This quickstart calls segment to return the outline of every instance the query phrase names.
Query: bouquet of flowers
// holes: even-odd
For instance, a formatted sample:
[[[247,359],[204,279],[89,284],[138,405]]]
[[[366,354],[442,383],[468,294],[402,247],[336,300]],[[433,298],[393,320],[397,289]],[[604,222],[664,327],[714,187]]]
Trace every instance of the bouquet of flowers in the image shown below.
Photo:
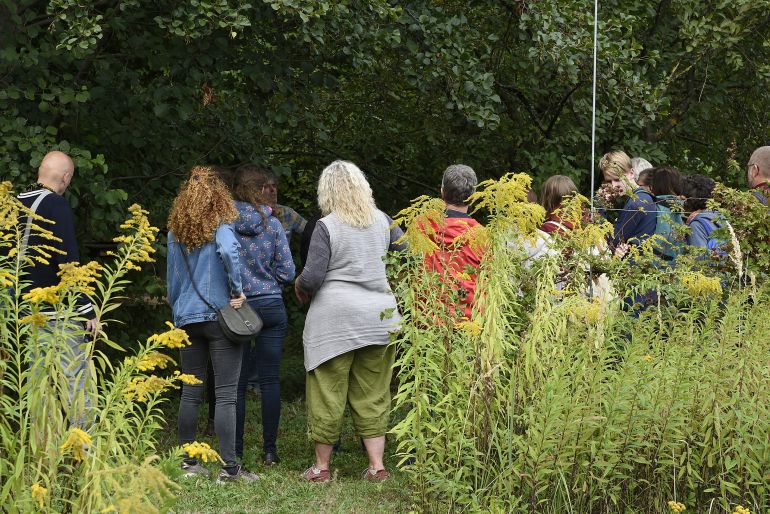
[[[600,215],[604,217],[607,221],[614,224],[618,217],[619,213],[618,209],[622,208],[625,201],[625,194],[622,188],[618,186],[614,186],[609,183],[605,183],[595,192],[595,207]]]

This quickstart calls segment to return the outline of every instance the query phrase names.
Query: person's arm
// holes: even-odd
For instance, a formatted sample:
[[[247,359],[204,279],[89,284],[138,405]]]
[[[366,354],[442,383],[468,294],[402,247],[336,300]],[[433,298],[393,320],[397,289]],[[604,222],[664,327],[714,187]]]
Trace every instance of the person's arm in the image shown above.
[[[307,220],[301,215],[294,210],[295,217],[294,228],[294,232],[300,236],[303,234],[307,226]]]
[[[169,305],[173,307],[174,302],[179,296],[181,283],[177,276],[178,273],[177,266],[179,262],[179,244],[174,241],[170,232],[169,231],[167,250],[167,271],[166,275],[167,285],[167,298]]]
[[[223,263],[228,277],[230,296],[234,298],[242,296],[242,284],[240,270],[239,252],[240,246],[236,238],[234,230],[231,224],[222,224],[217,229],[215,237],[217,252]]]
[[[689,224],[690,232],[687,238],[688,246],[707,248],[709,238],[709,234],[705,224],[696,218]]]
[[[288,241],[282,226],[276,218],[270,217],[270,224],[273,229],[275,234],[273,262],[273,271],[276,281],[282,284],[290,283],[295,277],[295,268]]]
[[[313,232],[308,253],[308,260],[302,272],[296,282],[297,287],[305,294],[311,295],[316,293],[323,283],[328,269],[331,255],[330,236],[327,228],[322,222],[318,222]]]
[[[404,233],[400,226],[394,223],[393,219],[386,215],[387,220],[390,225],[390,244],[388,250],[394,252],[398,252],[406,249],[408,245],[406,241],[396,242],[403,237]]]

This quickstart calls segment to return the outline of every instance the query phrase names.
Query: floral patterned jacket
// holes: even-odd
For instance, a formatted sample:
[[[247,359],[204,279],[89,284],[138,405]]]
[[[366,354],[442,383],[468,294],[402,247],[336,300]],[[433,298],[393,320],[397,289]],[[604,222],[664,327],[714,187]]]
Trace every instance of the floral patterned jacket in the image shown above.
[[[252,205],[244,202],[235,202],[240,216],[234,223],[235,232],[241,247],[239,253],[244,294],[249,297],[282,296],[281,284],[292,282],[295,276],[295,267],[284,230],[279,220],[273,216],[269,206],[263,205],[258,209]]]

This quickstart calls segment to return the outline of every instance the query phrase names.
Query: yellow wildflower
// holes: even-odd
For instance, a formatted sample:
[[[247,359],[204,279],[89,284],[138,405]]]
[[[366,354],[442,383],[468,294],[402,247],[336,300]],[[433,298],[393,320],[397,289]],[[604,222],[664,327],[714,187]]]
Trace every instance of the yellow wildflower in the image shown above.
[[[34,500],[36,500],[40,509],[42,509],[44,505],[44,501],[46,496],[47,496],[48,492],[47,488],[43,487],[38,483],[34,483],[31,487],[31,494]]]
[[[120,253],[126,257],[124,264],[127,270],[138,270],[141,268],[135,263],[140,262],[154,262],[152,255],[156,251],[152,244],[155,242],[158,229],[151,225],[147,216],[149,213],[137,204],[133,204],[128,210],[132,216],[119,227],[129,233],[114,238],[113,241],[121,244],[122,246]]]
[[[15,276],[9,272],[4,270],[0,270],[0,287],[14,287],[15,283]]]
[[[595,298],[592,300],[582,300],[575,308],[573,312],[578,319],[582,319],[589,324],[597,324],[602,319],[603,309],[601,298]]]
[[[68,450],[72,453],[73,458],[79,461],[83,461],[86,457],[85,448],[89,447],[92,443],[91,437],[84,431],[74,427],[69,430],[67,438],[61,446],[60,449],[63,453]]]
[[[47,316],[41,313],[35,313],[23,317],[19,320],[19,324],[24,324],[29,323],[35,326],[41,327],[46,325],[48,318]]]
[[[175,371],[174,374],[176,379],[177,379],[181,382],[189,385],[193,385],[202,384],[203,382],[193,375],[180,373],[179,371]]]
[[[182,445],[182,448],[190,458],[198,458],[204,462],[215,461],[223,462],[218,453],[210,447],[207,443],[196,442],[188,443]]]
[[[669,500],[668,505],[672,512],[678,514],[684,511],[685,509],[685,505],[681,503],[674,501],[670,501]]]
[[[172,349],[179,348],[190,345],[191,343],[187,334],[183,329],[175,328],[172,323],[166,321],[166,324],[170,330],[159,334],[155,334],[148,338],[148,344],[156,343]]]
[[[61,292],[69,290],[77,292],[81,292],[92,297],[96,293],[93,286],[100,274],[101,266],[96,261],[92,261],[84,265],[80,266],[76,263],[72,262],[59,265],[60,269],[58,273],[60,280],[59,288]]]
[[[742,506],[738,505],[739,506],[736,506],[734,511],[733,514],[750,514],[750,510]]]
[[[175,364],[174,359],[166,355],[159,352],[150,352],[142,357],[137,364],[137,368],[141,371],[150,371],[156,368],[163,369],[167,368],[169,364]]]
[[[456,328],[467,333],[472,336],[475,337],[481,334],[482,329],[477,321],[464,320],[456,324]]]
[[[698,271],[694,273],[688,273],[682,277],[682,283],[692,297],[707,297],[709,296],[722,297],[722,288],[719,278],[715,277],[708,277]]]
[[[134,377],[128,385],[123,389],[124,397],[128,399],[134,399],[139,402],[143,402],[147,400],[148,395],[162,392],[168,387],[172,385],[169,380],[153,375],[146,377]]]
[[[53,305],[57,304],[59,301],[59,289],[55,286],[41,288],[39,287],[31,290],[27,293],[23,295],[22,300],[34,303],[47,303]]]
[[[654,361],[652,355],[648,354],[647,354],[643,357],[643,361],[644,360],[648,362]]]

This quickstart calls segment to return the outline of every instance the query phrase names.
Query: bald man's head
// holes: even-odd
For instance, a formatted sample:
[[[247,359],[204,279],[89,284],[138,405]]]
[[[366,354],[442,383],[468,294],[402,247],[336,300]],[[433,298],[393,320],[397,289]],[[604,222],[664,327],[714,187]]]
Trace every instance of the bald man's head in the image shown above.
[[[748,163],[747,175],[749,187],[753,188],[770,180],[770,146],[764,146],[756,149],[752,154]]]
[[[74,174],[74,164],[71,158],[63,152],[57,151],[52,151],[45,155],[38,170],[38,182],[51,189],[55,192],[61,195],[65,192],[71,181]]]

